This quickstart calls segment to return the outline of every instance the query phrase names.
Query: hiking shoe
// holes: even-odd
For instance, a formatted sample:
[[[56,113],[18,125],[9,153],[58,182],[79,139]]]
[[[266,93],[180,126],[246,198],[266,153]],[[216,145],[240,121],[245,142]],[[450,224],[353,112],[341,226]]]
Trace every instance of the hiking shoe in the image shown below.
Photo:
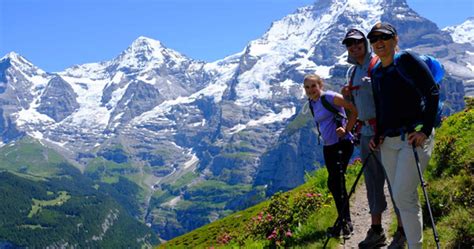
[[[390,249],[404,249],[406,244],[406,238],[401,231],[396,231],[390,244],[387,248]]]
[[[368,230],[366,238],[361,242],[358,244],[359,248],[365,248],[363,249],[370,248],[374,248],[384,246],[386,245],[386,237],[383,231],[379,233],[374,231],[372,228]]]
[[[339,237],[341,233],[341,229],[339,225],[338,227],[337,225],[333,227],[329,227],[327,230],[327,236],[330,237]]]
[[[343,238],[347,240],[348,239],[352,236],[353,232],[353,227],[351,222],[348,222],[344,224],[342,228]]]

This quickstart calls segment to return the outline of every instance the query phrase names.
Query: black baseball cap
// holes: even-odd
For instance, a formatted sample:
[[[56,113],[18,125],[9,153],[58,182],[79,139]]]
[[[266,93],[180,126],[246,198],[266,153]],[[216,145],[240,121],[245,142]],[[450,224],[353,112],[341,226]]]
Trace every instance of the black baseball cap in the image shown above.
[[[350,29],[346,34],[342,42],[342,44],[346,45],[345,44],[348,39],[357,39],[355,40],[365,39],[363,32],[357,29]]]
[[[397,35],[397,31],[396,31],[395,27],[388,23],[384,22],[379,22],[373,26],[367,36],[370,39],[372,37],[375,32],[379,32],[395,36]]]

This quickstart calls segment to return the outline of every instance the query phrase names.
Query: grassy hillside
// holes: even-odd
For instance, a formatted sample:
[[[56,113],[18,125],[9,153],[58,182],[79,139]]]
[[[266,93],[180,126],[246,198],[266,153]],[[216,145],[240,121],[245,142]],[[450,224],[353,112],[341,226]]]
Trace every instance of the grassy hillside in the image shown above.
[[[307,176],[307,182],[299,187],[284,193],[279,192],[269,200],[247,209],[233,214],[169,241],[158,248],[194,248],[227,247],[261,248],[279,245],[306,248],[321,248],[325,241],[324,235],[326,230],[335,220],[336,215],[331,196],[326,187],[327,171],[323,169]],[[348,189],[360,168],[360,162],[350,167],[348,171]],[[332,239],[329,245],[335,246],[338,242]]]
[[[55,247],[102,248],[139,248],[144,245],[156,244],[157,240],[150,229],[128,214],[126,210],[105,192],[96,190],[87,179],[52,179],[40,181],[33,181],[5,171],[0,173],[0,197],[2,201],[0,205],[0,243],[4,242],[13,246],[12,248],[21,247],[38,248]]]
[[[139,190],[137,185],[123,177],[111,184],[96,181],[84,175],[76,168],[68,164],[65,159],[55,152],[44,147],[40,143],[28,138],[0,147],[0,215],[0,247],[11,248],[22,247],[36,248],[57,247],[100,248],[139,248],[159,243],[153,231],[135,218],[138,214],[139,207],[136,196]]]
[[[325,240],[325,229],[334,222],[336,215],[331,198],[326,187],[327,172],[324,168],[307,177],[307,182],[298,188],[285,193],[278,193],[269,200],[245,210],[238,212],[162,244],[159,248],[263,248],[278,246],[297,248],[321,248]],[[435,149],[429,166],[425,174],[425,179],[428,184],[427,188],[437,227],[442,248],[474,248],[474,212],[472,208],[474,204],[474,120],[473,99],[467,99],[467,107],[465,111],[453,115],[446,119],[437,131]],[[436,248],[428,212],[425,205],[422,192],[420,187],[420,196],[422,200],[425,227],[424,236],[424,248]],[[348,185],[353,183],[358,167],[350,167]],[[331,239],[328,248],[333,248],[337,246],[337,240]]]
[[[66,161],[63,157],[54,151],[43,146],[29,137],[25,137],[25,138],[0,148],[0,169],[4,169],[27,176],[41,178],[56,175],[59,173],[58,164]]]
[[[443,248],[474,248],[474,205],[474,102],[474,98],[469,98],[466,102],[467,108],[462,112],[453,115],[444,121],[442,126],[437,131],[435,148],[433,156],[426,174],[428,185],[427,189],[442,247]],[[424,213],[425,229],[424,236],[427,242],[426,244],[427,248],[435,248],[428,211],[424,205]]]

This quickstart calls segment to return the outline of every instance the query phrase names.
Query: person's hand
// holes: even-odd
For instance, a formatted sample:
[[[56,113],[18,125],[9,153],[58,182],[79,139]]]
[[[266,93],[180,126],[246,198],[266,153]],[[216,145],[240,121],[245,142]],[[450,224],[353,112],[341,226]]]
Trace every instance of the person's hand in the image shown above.
[[[336,129],[336,133],[339,138],[343,137],[346,133],[346,131],[343,127],[339,127]]]
[[[369,146],[370,150],[375,151],[379,149],[380,144],[382,144],[384,139],[382,138],[384,137],[380,137],[377,139],[374,137],[372,137],[369,143]]]
[[[408,135],[408,144],[413,145],[414,145],[417,147],[422,146],[426,140],[427,138],[427,136],[422,132],[413,132]]]
[[[341,93],[344,97],[348,97],[352,94],[351,93],[349,89],[349,86],[344,86],[343,88],[342,86]]]

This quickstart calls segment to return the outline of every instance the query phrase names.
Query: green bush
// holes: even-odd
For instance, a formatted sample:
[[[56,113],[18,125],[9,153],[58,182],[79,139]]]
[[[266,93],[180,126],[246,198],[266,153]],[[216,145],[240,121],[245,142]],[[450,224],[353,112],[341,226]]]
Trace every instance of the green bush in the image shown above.
[[[439,236],[442,248],[474,248],[474,223],[470,222],[473,218],[474,214],[469,208],[456,208],[447,216],[443,217],[437,225],[438,226]],[[426,248],[435,248],[435,244],[431,230],[430,228],[429,230],[425,230],[424,237],[427,238],[425,243]]]
[[[433,156],[427,174],[429,183],[428,190],[429,198],[439,235],[442,248],[474,248],[474,223],[472,222],[474,215],[472,208],[474,204],[474,127],[474,110],[472,109],[474,101],[470,98],[465,111],[454,114],[443,121],[443,125],[437,130],[435,147],[433,152]],[[431,228],[427,227],[424,232],[425,243],[426,248],[435,248],[435,244]],[[429,214],[424,203],[423,217],[425,221],[425,225],[430,226]]]
[[[434,177],[449,176],[460,173],[459,172],[464,169],[470,174],[474,174],[474,110],[466,110],[466,111],[455,114],[444,121],[442,126],[437,131],[435,146],[433,154],[433,161],[435,162],[435,166],[431,173]]]
[[[446,177],[432,182],[428,187],[428,193],[433,214],[434,217],[443,217],[449,215],[450,212],[460,206],[466,208],[474,206],[474,178],[467,174],[460,174],[452,177]],[[423,210],[424,220],[428,221],[430,217],[425,205]]]

